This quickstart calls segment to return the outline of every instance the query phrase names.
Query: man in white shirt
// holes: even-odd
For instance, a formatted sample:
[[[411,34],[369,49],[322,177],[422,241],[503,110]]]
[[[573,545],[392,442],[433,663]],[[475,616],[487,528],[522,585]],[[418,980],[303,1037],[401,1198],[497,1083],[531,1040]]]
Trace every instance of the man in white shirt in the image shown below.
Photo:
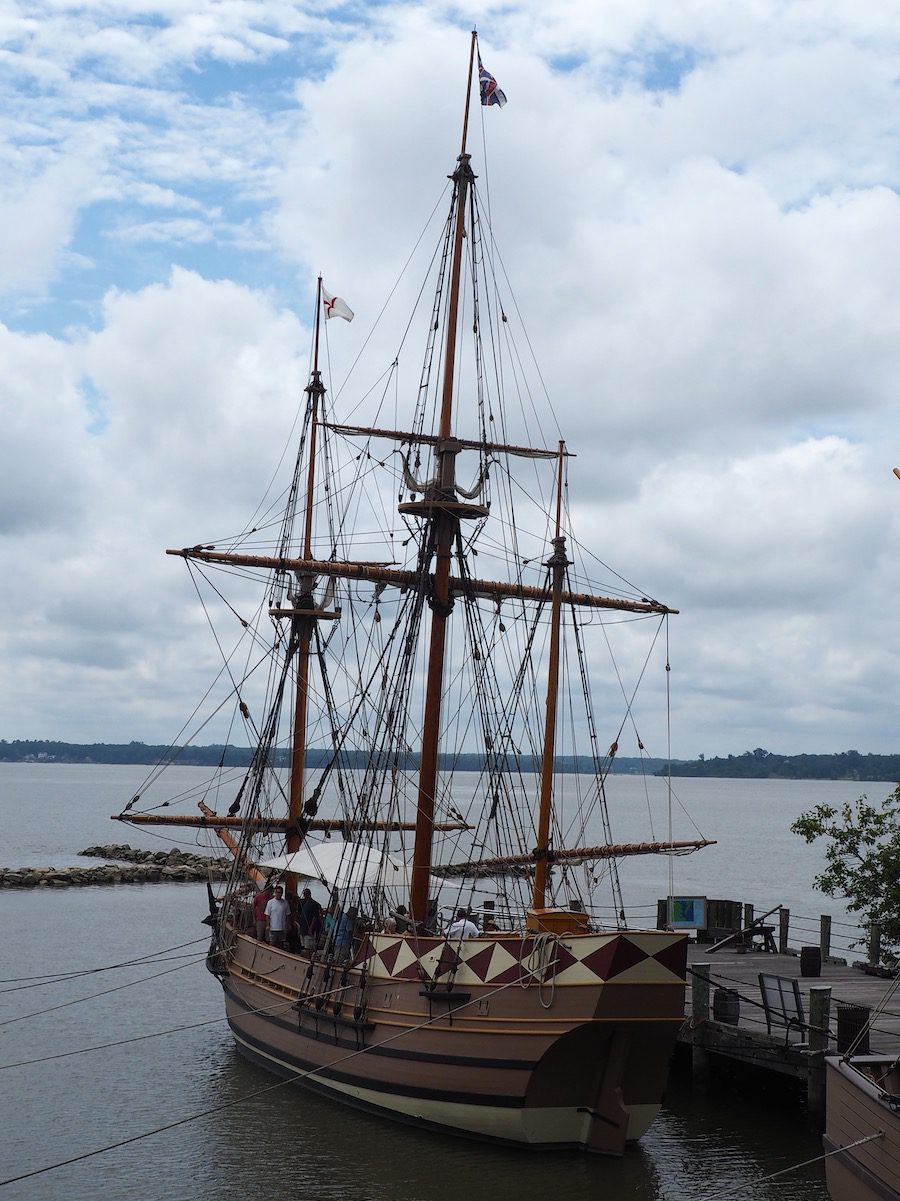
[[[458,909],[455,920],[449,926],[446,932],[446,939],[461,938],[470,938],[477,937],[479,933],[477,926],[470,918],[467,909]]]
[[[290,904],[283,897],[283,888],[279,885],[275,889],[274,896],[266,904],[265,911],[267,926],[267,934],[269,943],[278,946],[284,946]]]

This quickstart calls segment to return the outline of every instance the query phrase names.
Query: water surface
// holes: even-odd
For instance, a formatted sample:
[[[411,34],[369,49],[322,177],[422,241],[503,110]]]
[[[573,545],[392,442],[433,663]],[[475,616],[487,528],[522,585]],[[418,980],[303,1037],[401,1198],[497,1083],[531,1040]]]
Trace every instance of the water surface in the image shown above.
[[[821,1154],[820,1139],[797,1104],[782,1105],[779,1087],[751,1096],[743,1080],[724,1078],[708,1098],[693,1094],[684,1078],[674,1077],[663,1114],[639,1146],[619,1161],[564,1154],[532,1154],[439,1136],[364,1115],[280,1082],[237,1056],[223,1017],[220,986],[203,968],[205,893],[203,886],[164,884],[0,893],[4,953],[0,973],[0,1181],[204,1114],[175,1128],[2,1188],[0,1196],[32,1201],[92,1201],[100,1194],[125,1201],[301,1198],[308,1201],[466,1201],[485,1196],[512,1201],[564,1198],[568,1201],[700,1201],[727,1193],[756,1201],[824,1201],[821,1163],[767,1183],[770,1174]],[[788,833],[796,814],[822,799],[835,803],[858,796],[859,784],[681,780],[678,793],[703,833],[719,840],[717,847],[676,862],[675,891],[754,901],[759,909],[782,902],[801,915],[840,910],[812,890],[822,855]],[[83,864],[76,853],[90,843],[120,841],[155,848],[170,846],[169,835],[122,828],[108,821],[144,779],[145,767],[0,764],[0,818],[4,832],[3,863],[10,866]],[[617,838],[646,837],[646,801],[640,780],[615,778],[610,797]],[[650,908],[666,893],[667,863],[654,857],[632,861],[623,878],[628,904]],[[26,977],[68,972],[93,973],[35,988]],[[181,847],[206,846],[208,833],[179,835]],[[96,972],[141,956],[149,957],[144,965]],[[890,785],[864,785],[872,798],[888,795]],[[182,769],[185,785],[203,777],[202,769]],[[121,1042],[58,1060],[51,1055]]]

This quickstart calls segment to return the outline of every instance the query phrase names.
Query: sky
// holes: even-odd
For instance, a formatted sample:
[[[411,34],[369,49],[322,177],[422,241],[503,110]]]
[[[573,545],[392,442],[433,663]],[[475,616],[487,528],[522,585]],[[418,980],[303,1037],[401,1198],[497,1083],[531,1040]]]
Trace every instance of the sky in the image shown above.
[[[2,156],[0,179],[0,738],[51,738],[82,742],[170,741],[203,683],[185,570],[162,552],[240,525],[265,488],[306,382],[316,274],[352,303],[358,318],[330,354],[350,362],[455,164],[469,29],[478,25],[482,56],[510,101],[484,113],[494,225],[564,436],[580,446],[571,481],[584,539],[624,575],[681,612],[671,623],[672,751],[679,758],[745,752],[900,752],[900,485],[891,468],[900,462],[900,8],[883,0],[853,6],[816,0],[549,0],[353,4],[288,0],[10,0],[0,21]]]

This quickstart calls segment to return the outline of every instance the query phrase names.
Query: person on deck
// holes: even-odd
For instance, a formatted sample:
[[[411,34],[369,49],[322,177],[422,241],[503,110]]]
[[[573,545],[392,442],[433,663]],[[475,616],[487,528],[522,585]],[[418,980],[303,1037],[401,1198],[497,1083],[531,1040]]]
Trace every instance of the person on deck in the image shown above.
[[[299,927],[300,898],[295,893],[285,892],[285,899],[289,906],[285,935],[285,945],[292,953],[296,953],[300,950],[301,942]]]
[[[298,922],[301,944],[303,950],[310,953],[316,950],[323,927],[323,916],[321,904],[312,896],[310,889],[306,888],[302,893],[299,909]]]
[[[334,930],[334,955],[336,960],[344,960],[350,958],[353,950],[353,940],[357,925],[358,913],[356,907],[351,907],[337,915]]]
[[[276,886],[274,895],[268,902],[265,908],[268,942],[273,945],[280,947],[284,945],[290,911],[288,902],[284,898],[282,886]]]
[[[455,920],[448,927],[446,933],[446,939],[461,938],[473,938],[478,936],[479,932],[477,926],[471,919],[467,909],[462,908],[457,911]]]
[[[267,927],[266,914],[266,907],[274,894],[271,885],[268,880],[263,888],[257,891],[253,899],[253,915],[256,938],[261,941],[266,941],[266,931]]]

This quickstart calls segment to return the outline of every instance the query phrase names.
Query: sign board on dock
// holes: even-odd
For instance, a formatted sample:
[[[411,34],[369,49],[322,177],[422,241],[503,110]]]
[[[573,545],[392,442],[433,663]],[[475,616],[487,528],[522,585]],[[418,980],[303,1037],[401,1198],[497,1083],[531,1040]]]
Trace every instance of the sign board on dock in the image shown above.
[[[674,930],[704,930],[707,925],[707,897],[673,896],[667,900],[668,916],[668,925]]]

